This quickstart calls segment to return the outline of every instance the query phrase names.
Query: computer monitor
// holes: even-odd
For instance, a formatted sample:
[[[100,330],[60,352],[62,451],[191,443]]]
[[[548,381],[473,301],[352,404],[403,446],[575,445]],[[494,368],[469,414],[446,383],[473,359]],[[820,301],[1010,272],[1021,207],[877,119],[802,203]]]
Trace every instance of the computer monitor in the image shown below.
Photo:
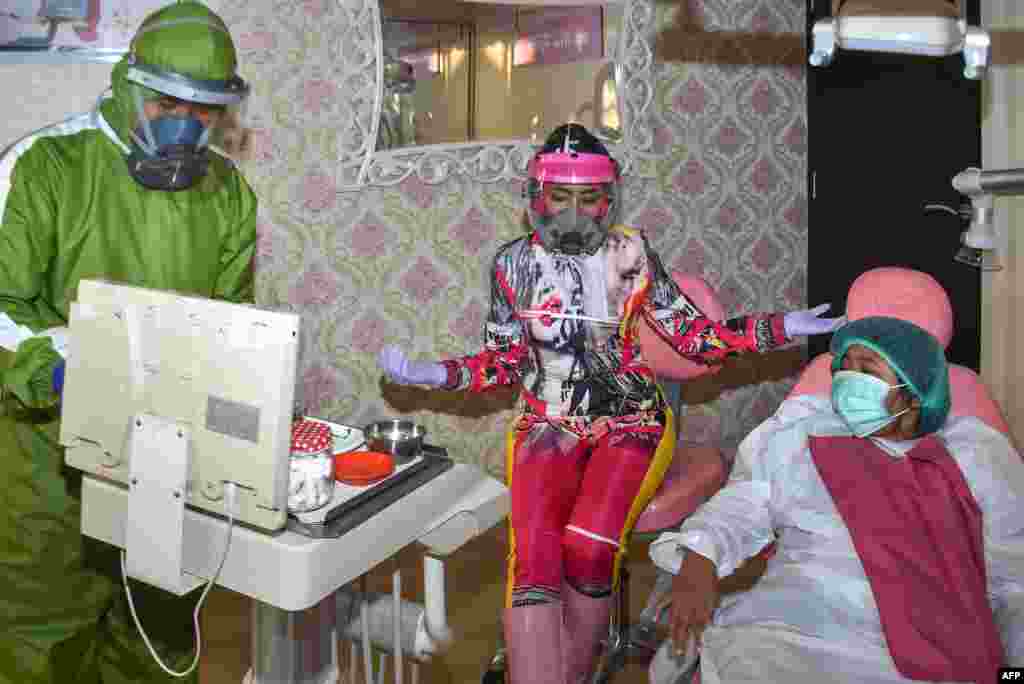
[[[293,419],[299,324],[299,315],[168,292],[88,279],[81,281],[69,321],[71,343],[62,401],[61,444],[66,447],[66,463],[88,474],[127,485],[143,463],[131,464],[132,457],[159,460],[160,437],[140,441],[134,432],[140,416],[149,416],[154,423],[184,426],[176,432],[187,437],[185,504],[194,508],[224,515],[224,482],[237,482],[238,502],[235,520],[266,531],[277,531],[286,523],[291,426]]]

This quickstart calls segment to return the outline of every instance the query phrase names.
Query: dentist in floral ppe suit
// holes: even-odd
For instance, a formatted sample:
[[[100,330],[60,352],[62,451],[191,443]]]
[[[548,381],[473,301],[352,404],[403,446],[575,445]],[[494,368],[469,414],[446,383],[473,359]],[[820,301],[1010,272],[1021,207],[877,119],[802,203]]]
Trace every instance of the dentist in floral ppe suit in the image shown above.
[[[243,99],[248,89],[236,75],[236,53],[225,22],[197,2],[180,2],[153,13],[142,24],[127,55],[113,68],[111,93],[93,111],[36,132],[16,143],[0,157],[0,325],[22,325],[37,334],[22,342],[14,353],[0,349],[0,680],[0,684],[113,684],[179,681],[162,673],[137,634],[124,596],[117,548],[81,536],[80,473],[67,469],[58,442],[63,361],[50,340],[65,336],[69,309],[82,278],[100,278],[238,302],[253,300],[252,259],[256,237],[256,197],[232,163],[206,146],[224,118],[225,108]],[[132,593],[160,657],[174,669],[185,669],[193,659],[192,595],[180,598],[136,582]]]
[[[638,328],[643,318],[685,358],[714,364],[737,352],[770,350],[795,336],[832,331],[842,320],[818,318],[827,306],[791,314],[750,315],[723,322],[709,321],[680,291],[640,231],[620,225],[621,197],[619,166],[600,142],[578,123],[556,128],[529,166],[527,213],[532,233],[500,247],[492,265],[491,309],[484,330],[484,350],[471,356],[437,362],[413,362],[396,346],[383,349],[378,362],[391,382],[476,391],[514,384],[522,386],[521,413],[509,434],[507,471],[511,493],[511,544],[504,624],[511,681],[521,684],[584,682],[592,673],[602,636],[607,633],[611,599],[632,526],[657,489],[672,458],[675,441],[673,415],[638,347]]]

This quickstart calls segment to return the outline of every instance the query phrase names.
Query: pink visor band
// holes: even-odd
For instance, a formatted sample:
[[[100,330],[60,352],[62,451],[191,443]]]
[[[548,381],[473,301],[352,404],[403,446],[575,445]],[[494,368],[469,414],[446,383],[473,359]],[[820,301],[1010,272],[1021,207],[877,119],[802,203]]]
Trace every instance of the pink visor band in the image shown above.
[[[588,184],[610,183],[618,180],[618,170],[617,165],[612,158],[601,154],[552,152],[535,156],[530,162],[528,170],[529,177],[543,183]]]

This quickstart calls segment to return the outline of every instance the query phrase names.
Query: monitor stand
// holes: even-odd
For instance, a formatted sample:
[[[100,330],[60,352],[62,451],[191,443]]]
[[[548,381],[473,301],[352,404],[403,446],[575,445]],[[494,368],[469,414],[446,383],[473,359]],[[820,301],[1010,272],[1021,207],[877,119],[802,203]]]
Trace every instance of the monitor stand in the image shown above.
[[[191,451],[190,446],[191,434],[189,425],[141,412],[133,418],[128,437],[130,460],[128,510],[124,522],[126,569],[129,576],[180,596],[191,592],[207,581],[183,571],[183,534]]]

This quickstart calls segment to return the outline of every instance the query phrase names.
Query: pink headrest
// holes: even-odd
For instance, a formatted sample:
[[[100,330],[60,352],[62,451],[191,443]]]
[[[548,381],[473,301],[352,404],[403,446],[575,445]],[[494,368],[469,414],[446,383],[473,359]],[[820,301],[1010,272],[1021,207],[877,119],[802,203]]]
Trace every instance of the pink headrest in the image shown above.
[[[641,321],[639,331],[639,341],[643,356],[658,377],[670,380],[686,380],[719,370],[721,366],[708,366],[687,360],[667,344],[656,332],[651,329],[646,321]],[[725,313],[712,288],[702,278],[681,273],[675,272],[671,275],[681,290],[709,319],[718,321],[724,319]]]
[[[884,316],[906,320],[926,330],[938,339],[943,348],[947,348],[953,333],[953,311],[946,291],[932,276],[919,271],[898,267],[882,267],[867,271],[859,276],[851,286],[848,297],[846,313],[850,321],[872,316]]]
[[[852,285],[848,296],[847,315],[851,321],[874,315],[888,316],[909,321],[931,332],[945,348],[949,345],[953,330],[953,315],[948,296],[940,284],[928,274],[904,268],[886,267],[869,270],[858,277]],[[1005,434],[1010,435],[1009,426],[987,388],[976,373],[962,366],[949,364],[951,391],[951,415],[972,415]],[[824,353],[814,358],[804,370],[789,397],[805,394],[829,395],[831,391],[831,353]]]

